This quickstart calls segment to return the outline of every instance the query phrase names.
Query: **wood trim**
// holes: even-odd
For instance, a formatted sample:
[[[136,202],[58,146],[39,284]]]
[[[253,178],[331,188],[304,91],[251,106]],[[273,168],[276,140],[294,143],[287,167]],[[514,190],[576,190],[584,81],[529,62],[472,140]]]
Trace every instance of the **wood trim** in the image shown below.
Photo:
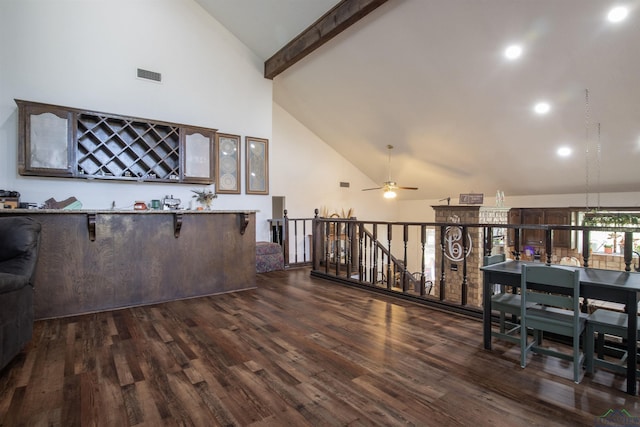
[[[272,79],[352,25],[387,1],[388,0],[343,0],[287,44],[270,58],[265,61],[264,68],[264,78]]]

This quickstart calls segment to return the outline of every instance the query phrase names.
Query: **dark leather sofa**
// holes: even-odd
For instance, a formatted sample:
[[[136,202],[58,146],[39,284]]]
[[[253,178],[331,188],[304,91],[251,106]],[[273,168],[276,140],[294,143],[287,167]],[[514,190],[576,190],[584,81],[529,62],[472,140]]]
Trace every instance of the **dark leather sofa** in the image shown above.
[[[41,227],[39,223],[28,217],[0,217],[0,370],[4,368],[24,347],[32,337],[34,317],[33,299],[34,287],[33,280],[37,259]]]

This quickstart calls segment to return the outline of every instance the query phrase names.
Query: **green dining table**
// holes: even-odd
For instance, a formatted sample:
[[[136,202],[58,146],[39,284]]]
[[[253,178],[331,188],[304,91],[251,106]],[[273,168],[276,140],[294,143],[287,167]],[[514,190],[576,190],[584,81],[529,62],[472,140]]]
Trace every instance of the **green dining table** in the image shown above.
[[[569,266],[554,265],[553,267],[579,270],[580,276],[580,293],[581,297],[624,304],[626,312],[634,315],[628,316],[628,335],[625,340],[628,354],[628,361],[637,361],[637,330],[638,320],[637,316],[638,296],[640,289],[640,273]],[[492,325],[491,300],[493,285],[498,284],[520,288],[522,269],[524,265],[542,265],[539,262],[509,260],[504,262],[481,267],[483,274],[483,333],[484,349],[491,350],[491,329]],[[636,363],[630,362],[627,367],[627,394],[637,395],[637,378]]]

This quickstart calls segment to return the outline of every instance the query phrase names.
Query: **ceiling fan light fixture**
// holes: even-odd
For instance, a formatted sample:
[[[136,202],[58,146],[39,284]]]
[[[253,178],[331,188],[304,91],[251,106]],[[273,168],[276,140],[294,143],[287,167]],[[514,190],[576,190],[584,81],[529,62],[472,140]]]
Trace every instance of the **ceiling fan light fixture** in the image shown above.
[[[395,190],[399,189],[406,190],[418,190],[418,187],[410,187],[398,186],[396,182],[391,180],[391,151],[394,147],[391,145],[387,145],[387,149],[389,150],[388,165],[388,172],[389,170],[388,180],[382,186],[373,188],[368,188],[361,190],[364,191],[384,189],[383,197],[387,199],[391,199],[396,198],[397,195]]]
[[[392,199],[396,197],[397,196],[396,192],[390,189],[389,189],[384,192],[384,198],[388,199]]]

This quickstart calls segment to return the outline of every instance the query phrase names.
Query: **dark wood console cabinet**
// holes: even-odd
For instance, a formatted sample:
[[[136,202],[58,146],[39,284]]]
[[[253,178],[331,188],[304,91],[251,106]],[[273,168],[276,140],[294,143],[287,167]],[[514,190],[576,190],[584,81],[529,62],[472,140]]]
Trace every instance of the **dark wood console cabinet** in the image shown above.
[[[509,212],[509,224],[516,224],[539,225],[545,224],[554,225],[571,225],[571,210],[566,208],[512,208]],[[523,229],[521,244],[536,247],[541,247],[545,245],[545,230]],[[566,248],[570,247],[570,232],[566,230],[555,230],[553,233],[553,247]],[[509,232],[509,245],[514,245],[514,233],[512,229]]]
[[[255,244],[255,212],[155,211],[146,212],[34,210],[0,210],[1,215],[24,215],[32,217],[42,225],[41,242],[35,280],[35,295],[34,306],[36,319],[53,318],[201,296],[251,289],[256,287]]]
[[[210,184],[214,182],[214,149],[216,129],[211,129],[125,116],[20,100],[15,100],[18,106],[19,136],[19,174],[92,179],[105,179]]]

